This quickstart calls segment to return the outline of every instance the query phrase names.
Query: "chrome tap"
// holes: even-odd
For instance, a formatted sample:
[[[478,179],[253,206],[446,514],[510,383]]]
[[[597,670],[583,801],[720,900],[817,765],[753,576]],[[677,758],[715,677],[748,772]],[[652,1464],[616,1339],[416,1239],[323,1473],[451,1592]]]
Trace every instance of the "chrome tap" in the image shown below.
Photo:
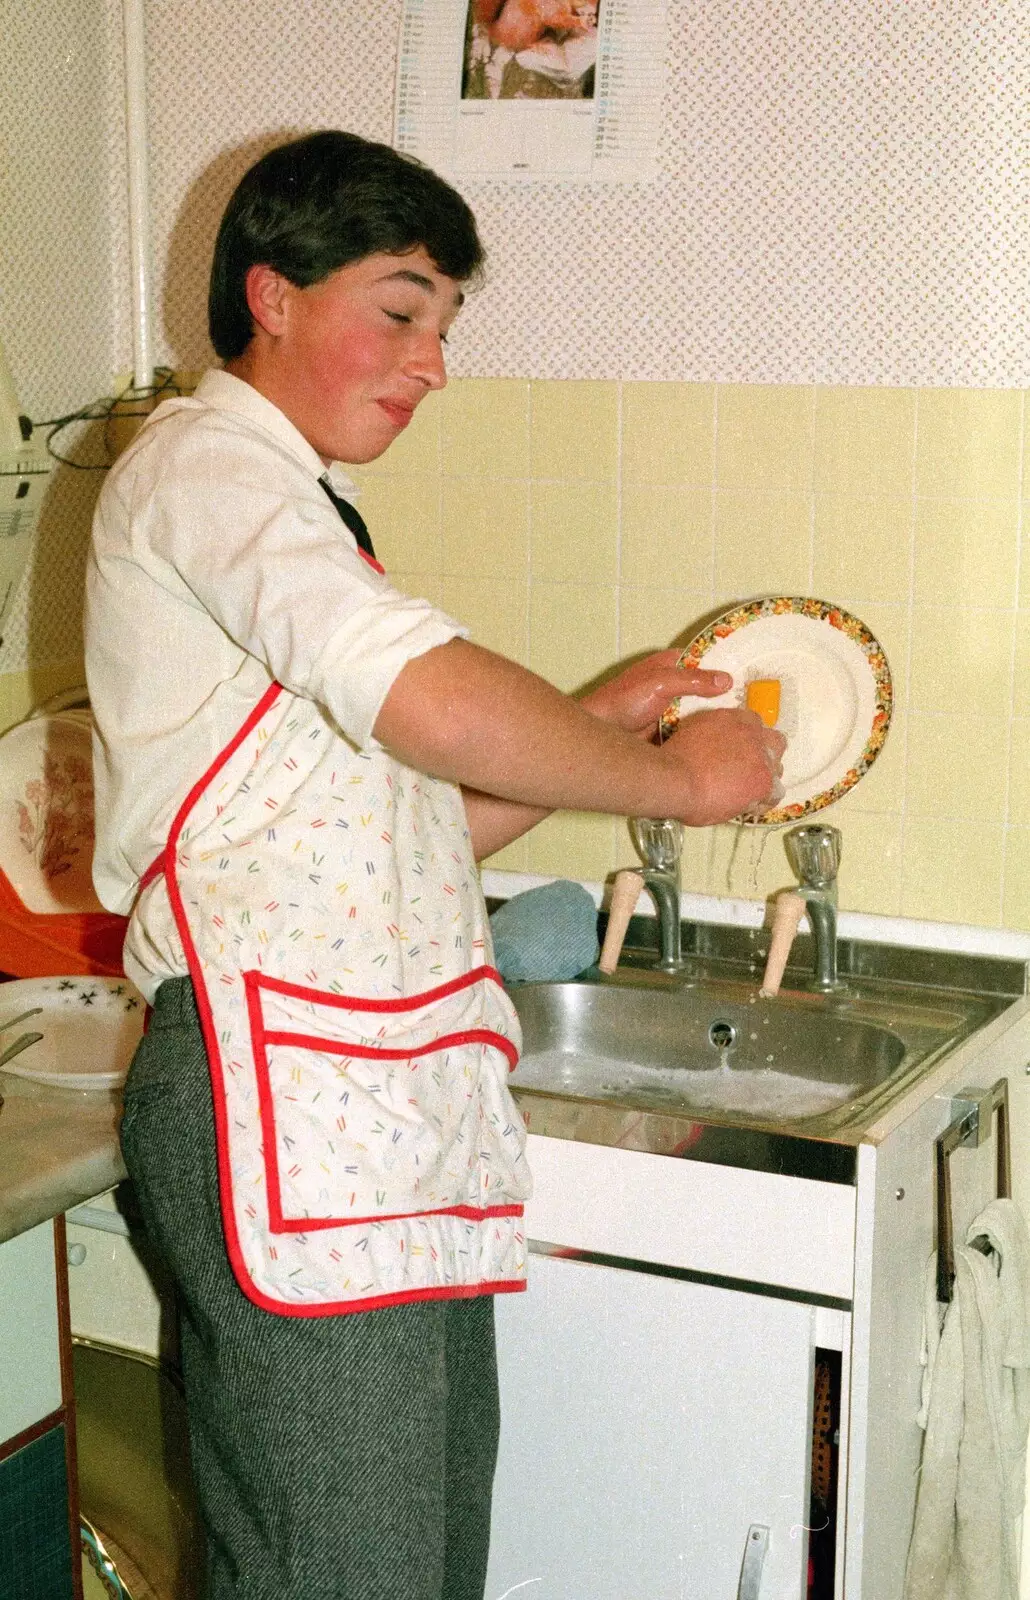
[[[635,871],[654,902],[658,920],[660,957],[656,964],[662,971],[680,972],[686,964],[682,955],[681,937],[680,870],[683,830],[680,822],[664,819],[632,819],[630,823],[631,836],[644,864]]]
[[[799,880],[799,886],[795,893],[804,901],[812,933],[814,950],[813,973],[808,988],[824,993],[838,992],[847,986],[837,977],[837,873],[841,856],[842,842],[840,831],[830,826],[809,824],[790,829],[784,837],[784,847],[790,864]]]

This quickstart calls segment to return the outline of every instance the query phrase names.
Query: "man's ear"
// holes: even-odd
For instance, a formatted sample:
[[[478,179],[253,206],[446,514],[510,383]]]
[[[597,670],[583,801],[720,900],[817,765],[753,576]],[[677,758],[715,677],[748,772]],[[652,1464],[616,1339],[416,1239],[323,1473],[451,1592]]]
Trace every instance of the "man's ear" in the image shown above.
[[[287,279],[265,263],[249,267],[245,277],[245,284],[247,304],[255,324],[273,337],[278,337],[284,330],[286,318],[286,302],[291,285]]]

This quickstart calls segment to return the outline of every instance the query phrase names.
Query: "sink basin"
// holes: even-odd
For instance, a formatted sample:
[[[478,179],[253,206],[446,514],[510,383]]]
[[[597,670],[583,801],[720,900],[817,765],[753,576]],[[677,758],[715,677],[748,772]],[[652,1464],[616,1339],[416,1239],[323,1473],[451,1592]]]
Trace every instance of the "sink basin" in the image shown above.
[[[1026,962],[848,939],[838,941],[839,969],[847,989],[829,996],[804,990],[812,966],[810,941],[800,936],[780,994],[766,1001],[758,993],[765,958],[763,930],[693,921],[683,923],[684,970],[672,975],[659,969],[654,918],[633,918],[617,972],[604,976],[595,968],[574,982],[515,985],[508,991],[522,1022],[524,1053],[509,1081],[523,1119],[532,1134],[839,1182],[854,1182],[858,1147],[913,1088],[1029,991]]]
[[[762,1001],[753,992],[734,995],[729,984],[665,989],[571,982],[530,984],[511,992],[523,1029],[523,1053],[511,1087],[611,1100],[643,1109],[729,1112],[778,1121],[824,1114],[882,1084],[895,1073],[907,1054],[906,1041],[889,1027],[786,1000]]]
[[[700,962],[690,982],[642,967],[621,967],[614,976],[516,986],[510,992],[523,1028],[523,1054],[510,1082],[513,1091],[535,1105],[534,1126],[540,1127],[543,1105],[604,1106],[656,1116],[786,1131],[801,1123],[807,1137],[850,1139],[899,1092],[1008,1003],[999,998],[855,975],[841,997],[786,990],[770,1001],[759,997],[756,978],[705,971]],[[556,1129],[562,1118],[547,1114],[547,1125]]]

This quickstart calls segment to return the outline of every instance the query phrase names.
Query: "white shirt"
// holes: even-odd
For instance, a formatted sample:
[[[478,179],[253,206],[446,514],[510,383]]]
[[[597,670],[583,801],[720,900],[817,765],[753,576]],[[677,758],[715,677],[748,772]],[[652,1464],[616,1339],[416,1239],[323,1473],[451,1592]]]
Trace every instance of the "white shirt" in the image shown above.
[[[368,564],[317,480],[327,471],[318,455],[282,412],[247,383],[219,370],[206,373],[193,396],[162,403],[109,474],[97,507],[86,578],[86,671],[95,723],[94,754],[96,825],[94,884],[104,906],[128,914],[142,874],[164,847],[170,823],[183,798],[230,740],[272,680],[318,703],[357,750],[378,749],[372,729],[388,690],[406,662],[466,631],[426,601],[404,596]],[[152,980],[187,971],[167,928],[150,930],[162,955],[147,963]],[[335,492],[352,499],[355,487],[334,464],[329,473]]]

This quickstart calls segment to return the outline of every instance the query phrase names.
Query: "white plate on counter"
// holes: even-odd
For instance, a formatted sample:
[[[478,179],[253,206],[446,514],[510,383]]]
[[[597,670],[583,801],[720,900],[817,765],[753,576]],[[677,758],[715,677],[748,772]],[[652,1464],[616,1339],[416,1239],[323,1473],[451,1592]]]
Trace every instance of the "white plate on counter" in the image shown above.
[[[32,913],[102,912],[91,881],[94,840],[94,806],[90,712],[82,710],[71,711],[31,718],[9,729],[0,739],[0,867],[25,907]]]
[[[797,820],[842,798],[866,773],[884,744],[892,713],[892,680],[885,653],[866,625],[838,605],[811,597],[773,597],[753,599],[722,614],[697,635],[680,658],[679,665],[726,671],[733,677],[733,689],[715,698],[682,696],[661,718],[662,734],[672,734],[682,717],[707,708],[744,705],[748,684],[755,680],[778,680],[780,687],[779,729],[788,741],[782,760],[784,794],[774,808],[740,820],[770,826]]]
[[[24,1033],[38,1033],[43,1036],[0,1067],[0,1072],[53,1087],[88,1091],[109,1090],[122,1084],[143,1031],[145,1000],[126,978],[70,976],[15,980],[0,984],[0,1054]]]

